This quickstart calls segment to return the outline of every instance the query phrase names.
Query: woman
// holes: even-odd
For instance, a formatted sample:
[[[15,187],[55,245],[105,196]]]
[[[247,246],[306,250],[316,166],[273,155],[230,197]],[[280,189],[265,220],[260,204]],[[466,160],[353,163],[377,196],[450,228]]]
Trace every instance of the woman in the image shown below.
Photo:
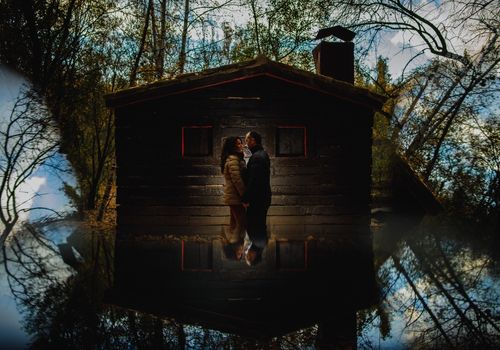
[[[230,207],[230,219],[229,232],[225,235],[228,243],[224,248],[227,257],[238,260],[242,258],[246,224],[246,212],[241,202],[241,198],[245,191],[245,185],[244,180],[246,168],[244,159],[243,146],[243,140],[239,137],[228,137],[224,142],[221,154],[221,171],[224,176],[224,203]]]

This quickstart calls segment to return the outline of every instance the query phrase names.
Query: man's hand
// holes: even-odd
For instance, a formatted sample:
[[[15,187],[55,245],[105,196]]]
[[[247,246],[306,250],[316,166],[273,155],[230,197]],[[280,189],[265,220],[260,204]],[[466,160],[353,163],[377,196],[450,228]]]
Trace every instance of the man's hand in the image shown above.
[[[247,208],[251,205],[249,203],[243,202],[242,204],[244,208]]]

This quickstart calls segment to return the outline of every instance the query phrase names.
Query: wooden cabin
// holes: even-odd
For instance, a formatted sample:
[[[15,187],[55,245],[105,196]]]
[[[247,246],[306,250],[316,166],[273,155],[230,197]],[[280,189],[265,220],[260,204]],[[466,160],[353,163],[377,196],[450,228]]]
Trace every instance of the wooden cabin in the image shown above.
[[[320,322],[320,342],[332,342],[325,334],[333,334],[340,329],[339,339],[346,338],[355,345],[356,333],[356,311],[371,304],[376,299],[372,244],[370,232],[371,199],[372,129],[374,113],[382,107],[385,98],[353,84],[353,45],[349,42],[336,43],[322,42],[314,51],[317,74],[276,62],[262,56],[248,61],[207,70],[116,92],[106,96],[107,105],[114,109],[116,118],[117,200],[117,237],[115,263],[115,281],[108,300],[116,304],[190,322],[201,323],[213,328],[245,335],[271,337]],[[229,208],[223,204],[223,178],[219,166],[222,141],[229,136],[243,136],[252,129],[263,135],[263,145],[271,159],[272,204],[267,217],[269,242],[260,265],[248,267],[244,263],[225,259],[220,238],[229,225]]]
[[[305,71],[260,56],[253,60],[208,70],[117,92],[107,96],[107,104],[115,110],[117,175],[117,237],[115,261],[115,283],[109,297],[113,303],[166,316],[183,317],[187,321],[204,323],[213,328],[253,336],[258,335],[270,337],[318,322],[331,325],[330,334],[349,318],[348,338],[355,343],[355,311],[370,304],[375,290],[370,230],[371,139],[374,112],[380,108],[386,99],[367,90],[353,86],[353,43],[321,43],[314,52],[319,75]],[[252,129],[263,135],[263,145],[271,158],[272,203],[268,215],[269,242],[260,265],[253,267],[223,258],[220,239],[229,223],[229,208],[222,202],[223,180],[219,163],[222,143],[226,136],[244,135]],[[241,316],[241,309],[252,310]]]
[[[120,91],[107,96],[107,104],[115,110],[116,121],[117,197],[117,221],[118,238],[125,239],[140,236],[219,236],[229,222],[229,210],[222,202],[223,180],[219,165],[221,146],[224,138],[231,135],[243,135],[252,129],[263,135],[263,145],[271,158],[272,205],[268,214],[268,229],[270,237],[295,236],[367,235],[369,231],[370,205],[371,131],[374,112],[383,104],[384,98],[369,91],[330,77],[305,71],[260,56],[256,59]]]
[[[253,60],[204,71],[121,91],[107,96],[107,105],[115,109],[116,123],[117,194],[117,238],[115,254],[115,282],[108,299],[113,304],[175,318],[183,322],[203,324],[210,328],[255,337],[269,338],[318,323],[322,329],[317,342],[356,341],[356,310],[368,306],[376,299],[370,229],[371,139],[374,112],[382,107],[385,98],[353,85],[353,43],[321,43],[315,51],[318,71],[331,76],[307,72],[260,56]],[[244,136],[251,129],[263,135],[263,145],[271,159],[272,204],[268,214],[269,243],[263,254],[263,263],[253,267],[224,258],[220,239],[229,223],[229,208],[222,202],[223,182],[219,161],[224,137],[236,135]],[[333,70],[326,62],[339,54],[333,62],[345,63]],[[346,75],[345,65],[352,71]]]

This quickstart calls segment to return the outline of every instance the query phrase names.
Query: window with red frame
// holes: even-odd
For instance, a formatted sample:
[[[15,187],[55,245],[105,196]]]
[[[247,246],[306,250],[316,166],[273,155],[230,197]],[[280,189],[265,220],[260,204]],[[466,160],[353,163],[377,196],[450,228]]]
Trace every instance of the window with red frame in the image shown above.
[[[283,157],[301,157],[307,156],[307,130],[305,126],[277,126],[276,143],[276,156]]]
[[[213,127],[209,125],[194,125],[190,126],[186,126],[182,127],[182,157],[195,157],[210,156],[212,155],[213,137]]]

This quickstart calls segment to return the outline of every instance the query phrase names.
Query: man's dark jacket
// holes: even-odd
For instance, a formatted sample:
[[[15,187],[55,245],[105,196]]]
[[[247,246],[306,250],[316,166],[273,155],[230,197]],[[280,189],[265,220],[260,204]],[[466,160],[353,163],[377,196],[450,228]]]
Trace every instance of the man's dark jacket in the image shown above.
[[[246,184],[246,190],[242,198],[242,202],[246,203],[250,203],[250,205],[258,205],[269,206],[271,202],[270,171],[270,158],[261,145],[257,145],[250,149],[252,153],[247,165]]]

